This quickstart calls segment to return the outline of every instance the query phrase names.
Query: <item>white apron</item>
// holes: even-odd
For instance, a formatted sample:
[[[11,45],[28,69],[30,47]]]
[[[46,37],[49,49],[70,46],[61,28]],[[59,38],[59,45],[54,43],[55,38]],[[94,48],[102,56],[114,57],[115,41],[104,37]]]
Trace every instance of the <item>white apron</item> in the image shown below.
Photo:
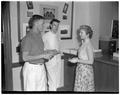
[[[61,73],[64,72],[60,70],[62,70],[62,66],[61,55],[59,54],[55,56],[50,60],[46,63],[47,71],[48,79],[49,91],[56,91],[58,87],[62,86],[61,85],[61,82],[64,82],[60,80],[62,79],[61,78],[63,74]],[[44,49],[47,50],[53,50],[54,49],[59,50],[59,47],[57,35],[54,34],[50,31],[48,32],[47,33],[43,35]]]
[[[23,80],[24,84],[24,91],[47,91],[47,87],[46,83],[47,83],[46,77],[46,73],[44,65],[45,64],[39,65],[29,64],[31,63],[27,62],[24,64],[23,71],[23,76],[24,82]]]

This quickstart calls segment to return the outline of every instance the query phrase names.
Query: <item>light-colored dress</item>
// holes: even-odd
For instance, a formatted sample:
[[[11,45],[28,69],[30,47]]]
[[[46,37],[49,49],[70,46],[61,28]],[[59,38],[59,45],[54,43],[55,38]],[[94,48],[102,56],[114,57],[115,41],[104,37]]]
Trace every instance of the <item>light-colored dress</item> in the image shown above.
[[[93,68],[92,64],[77,63],[76,72],[76,76],[75,80],[74,91],[87,92],[93,92],[95,90],[94,87],[94,75]],[[78,57],[83,60],[88,60],[88,57],[86,49],[87,47],[87,43],[83,45],[79,48],[78,53]]]
[[[61,59],[61,55],[59,54],[57,55],[55,55],[52,59],[47,62],[46,63],[47,71],[48,79],[49,91],[56,91],[59,86],[60,88],[61,84],[61,80],[60,80],[62,76],[61,75],[62,70],[61,72],[62,65],[61,63],[62,63]],[[58,40],[59,42],[57,35],[53,33],[50,31],[46,33],[43,35],[44,47],[45,45],[44,50],[53,50],[54,49],[59,50],[59,45]]]

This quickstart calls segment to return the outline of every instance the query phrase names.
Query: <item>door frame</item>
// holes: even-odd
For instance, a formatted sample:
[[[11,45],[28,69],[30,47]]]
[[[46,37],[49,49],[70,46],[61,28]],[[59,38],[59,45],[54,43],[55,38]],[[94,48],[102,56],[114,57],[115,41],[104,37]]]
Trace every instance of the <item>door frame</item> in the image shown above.
[[[1,64],[4,65],[5,69],[5,70],[6,71],[1,74],[5,74],[5,89],[2,89],[2,92],[7,91],[13,91],[13,84],[12,69],[12,54],[11,39],[11,29],[10,14],[10,2],[8,1],[3,1],[1,2],[2,6],[2,12],[1,10],[2,15],[1,13],[2,17],[1,15],[2,21],[2,25],[1,25],[3,29],[3,37],[4,51],[4,57],[1,57],[4,59],[4,63]]]

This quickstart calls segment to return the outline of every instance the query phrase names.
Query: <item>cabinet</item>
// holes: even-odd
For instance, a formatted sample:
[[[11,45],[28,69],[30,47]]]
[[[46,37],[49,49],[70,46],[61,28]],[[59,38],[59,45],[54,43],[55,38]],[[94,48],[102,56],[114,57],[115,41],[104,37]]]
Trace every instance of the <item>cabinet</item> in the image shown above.
[[[76,66],[77,64],[70,63],[68,60],[68,58],[71,58],[76,56],[74,55],[65,53],[63,57],[61,58],[64,59],[64,87],[58,89],[58,91],[73,91],[74,87],[75,75]]]
[[[108,58],[104,57],[99,58],[95,59],[94,66],[94,71],[95,85],[96,92],[118,92],[119,90],[119,69],[118,62],[113,60],[111,59],[113,58],[106,57]]]

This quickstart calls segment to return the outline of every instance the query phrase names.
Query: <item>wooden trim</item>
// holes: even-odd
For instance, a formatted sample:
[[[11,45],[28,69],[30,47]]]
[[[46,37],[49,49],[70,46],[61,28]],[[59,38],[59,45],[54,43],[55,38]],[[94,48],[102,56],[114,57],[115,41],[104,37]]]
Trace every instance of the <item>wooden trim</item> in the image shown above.
[[[106,61],[104,57],[104,60],[101,56],[100,58],[95,58],[95,61],[93,62],[100,62],[102,64],[103,63],[104,64],[116,66],[119,66],[119,63],[117,61],[113,61],[112,59],[112,61],[107,59]]]
[[[12,63],[12,68],[15,68],[20,67],[24,65],[24,62],[14,62],[16,63]]]
[[[20,42],[21,38],[20,37],[21,33],[20,32],[20,2],[18,0],[17,5],[17,12],[18,22],[17,20],[18,28],[18,42]]]
[[[14,90],[13,89],[13,85],[12,70],[12,54],[11,39],[11,28],[10,13],[10,2],[6,1],[8,2],[4,2],[4,6],[2,8],[3,26],[4,39],[3,43],[4,41],[4,63],[1,64],[4,64],[5,68],[5,73],[4,71],[5,77],[5,90],[10,91]]]

